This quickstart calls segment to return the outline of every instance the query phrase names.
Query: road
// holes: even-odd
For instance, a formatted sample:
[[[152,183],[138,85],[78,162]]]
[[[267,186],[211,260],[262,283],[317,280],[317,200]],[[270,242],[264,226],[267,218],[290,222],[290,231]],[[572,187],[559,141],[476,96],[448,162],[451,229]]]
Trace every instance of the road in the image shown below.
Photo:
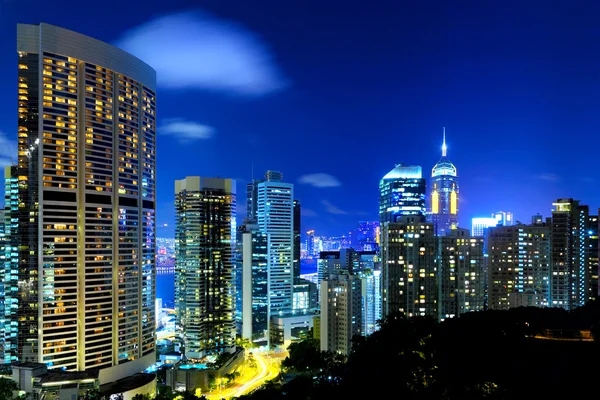
[[[261,386],[267,381],[275,378],[279,374],[281,357],[273,357],[267,353],[254,353],[254,357],[257,367],[257,373],[248,381],[240,385],[236,385],[221,391],[217,391],[212,393],[206,393],[205,396],[210,400],[229,399],[233,397],[238,397],[251,392]]]

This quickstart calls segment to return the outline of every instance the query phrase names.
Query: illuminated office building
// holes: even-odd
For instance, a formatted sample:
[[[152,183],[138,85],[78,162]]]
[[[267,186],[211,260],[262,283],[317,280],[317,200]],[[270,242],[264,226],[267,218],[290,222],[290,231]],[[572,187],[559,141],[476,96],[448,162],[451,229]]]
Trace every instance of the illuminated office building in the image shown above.
[[[362,335],[366,336],[372,334],[379,328],[377,322],[382,318],[381,307],[381,269],[362,269],[355,274],[361,279],[362,311]]]
[[[497,212],[492,213],[492,217],[496,219],[498,221],[498,225],[503,226],[510,226],[515,224],[515,221],[512,213],[510,212],[499,211]]]
[[[556,208],[552,211],[551,226],[551,235],[552,239],[551,246],[551,306],[571,310],[585,304],[589,296],[588,288],[589,284],[588,222],[589,214],[588,206],[580,205],[578,200],[574,200],[570,198],[559,199],[552,205]]]
[[[19,290],[14,313],[7,322],[18,327],[14,353],[19,360],[43,363],[52,369],[61,368],[70,371],[100,369],[100,383],[113,381],[141,371],[155,363],[155,196],[156,72],[140,60],[117,48],[74,32],[43,23],[39,25],[17,25],[18,71],[18,162],[17,167],[19,207],[16,213],[18,252],[17,278]]]
[[[488,228],[495,227],[498,225],[498,220],[493,217],[478,217],[476,218],[472,218],[472,236],[477,237],[484,237],[486,232]]]
[[[438,260],[437,276],[439,280],[439,293],[438,318],[442,320],[459,316],[461,314],[474,311],[483,311],[486,281],[484,250],[484,243],[483,238],[471,237],[468,230],[458,228],[450,231],[447,236],[443,236],[436,238],[440,243]]]
[[[234,351],[235,345],[233,282],[234,256],[236,225],[236,191],[234,179],[208,178],[195,176],[175,181],[176,230],[175,235],[176,256],[175,273],[175,304],[178,339],[183,346],[187,358],[198,358],[211,353]]]
[[[431,196],[430,200],[431,208],[431,212],[428,219],[434,224],[434,228],[437,235],[443,236],[452,229],[457,227],[458,223],[458,203],[459,185],[456,167],[452,163],[446,156],[447,150],[445,138],[445,127],[444,132],[442,150],[442,157],[432,169],[431,186]]]
[[[380,180],[379,189],[380,193],[379,204],[379,209],[380,223],[389,222],[395,222],[399,217],[408,215],[425,217],[425,204],[426,182],[422,175],[422,170],[420,166],[410,166],[399,164]]]
[[[488,308],[494,310],[502,310],[522,306],[546,307],[550,306],[550,227],[542,222],[536,224],[492,227],[489,231],[488,248]]]
[[[1,312],[0,317],[2,321],[0,343],[1,347],[0,362],[7,363],[17,361],[17,345],[18,323],[17,317],[18,301],[18,235],[19,185],[16,166],[6,166],[4,172],[4,207],[1,223],[3,228],[2,232],[0,253],[2,280],[1,278],[2,292],[0,296],[3,300],[0,306]]]
[[[269,253],[268,260],[269,282],[269,315],[281,315],[292,311],[293,283],[294,236],[293,223],[293,184],[283,182],[281,173],[274,171],[268,171],[265,175],[266,180],[257,184],[257,210],[256,217],[259,230],[268,235],[268,245]]]
[[[398,222],[385,222],[382,227],[381,251],[382,257],[382,312],[384,316],[398,311],[404,313],[407,317],[418,316],[438,316],[438,282],[436,262],[437,248],[437,243],[432,223],[425,223],[420,216],[401,217]]]

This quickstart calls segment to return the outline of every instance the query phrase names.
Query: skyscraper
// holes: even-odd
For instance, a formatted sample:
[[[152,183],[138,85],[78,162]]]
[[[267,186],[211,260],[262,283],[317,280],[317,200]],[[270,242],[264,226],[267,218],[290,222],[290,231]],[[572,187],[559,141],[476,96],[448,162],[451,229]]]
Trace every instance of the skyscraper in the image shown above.
[[[380,223],[389,222],[394,222],[401,216],[413,215],[425,217],[425,203],[426,183],[422,176],[422,170],[420,166],[410,166],[399,164],[381,179],[379,186],[380,195],[379,204],[379,209]]]
[[[299,200],[293,200],[293,230],[294,234],[293,261],[293,273],[294,281],[300,280],[300,261],[301,251],[300,253],[301,245],[301,204]]]
[[[3,227],[2,253],[0,255],[2,259],[2,271],[3,309],[0,317],[3,321],[2,332],[2,353],[0,359],[3,363],[9,363],[17,361],[17,345],[18,323],[17,317],[18,299],[18,235],[19,185],[16,166],[5,166],[4,206],[5,205],[2,223]]]
[[[361,290],[362,282],[360,278],[343,271],[341,273],[334,275],[321,282],[321,301],[320,350],[349,355],[353,336],[362,334],[362,310],[361,303],[362,299]]]
[[[237,269],[237,277],[238,299],[236,313],[239,319],[240,333],[243,338],[251,340],[258,345],[267,345],[269,336],[268,311],[269,302],[268,279],[268,235],[261,232],[255,224],[246,223],[240,236],[242,256]]]
[[[501,226],[490,228],[488,246],[489,281],[488,286],[488,309],[501,310],[521,306],[549,307],[550,301],[550,227],[543,223],[530,225]]]
[[[384,316],[398,311],[404,313],[407,317],[428,315],[433,316],[438,316],[438,282],[436,262],[437,242],[433,230],[433,224],[423,222],[423,217],[417,215],[401,217],[397,222],[387,222],[383,225],[381,242],[382,264],[382,311]]]
[[[8,322],[17,326],[17,342],[14,351],[19,360],[45,363],[51,368],[74,370],[100,369],[100,383],[113,381],[146,369],[155,362],[155,139],[156,75],[153,69],[138,59],[117,48],[74,32],[43,23],[39,25],[17,25],[18,70],[18,156],[17,175],[19,180],[17,221],[18,265],[13,269],[18,277],[18,296],[9,298],[16,310]]]
[[[235,347],[235,339],[233,285],[233,275],[236,222],[236,194],[235,181],[230,179],[206,178],[195,176],[175,181],[176,229],[175,303],[177,323],[177,334],[184,347],[186,356],[190,358],[199,358],[207,354],[219,352],[232,352]]]
[[[468,230],[457,228],[449,231],[447,236],[441,236],[437,238],[440,244],[439,248],[437,274],[439,281],[439,303],[438,307],[440,320],[456,317],[461,314],[473,311],[484,311],[485,281],[484,240],[481,238],[471,237]]]
[[[293,221],[293,184],[283,182],[281,173],[274,171],[269,171],[265,174],[266,180],[257,183],[256,196],[256,217],[258,228],[261,232],[267,235],[268,245],[268,256],[269,318],[273,315],[282,315],[292,311],[293,284],[294,236]]]
[[[458,225],[458,197],[459,189],[457,172],[456,168],[446,156],[447,150],[445,138],[445,127],[444,129],[442,151],[442,157],[432,169],[431,188],[431,197],[430,201],[431,207],[430,221],[434,224],[435,234],[442,236]]]
[[[551,228],[551,296],[552,306],[571,310],[577,307],[584,305],[588,298],[589,273],[588,266],[588,235],[587,230],[589,211],[588,206],[580,205],[578,200],[570,198],[559,199],[553,204],[556,209],[552,211]]]
[[[590,215],[588,218],[587,234],[588,238],[588,243],[587,247],[588,251],[588,271],[589,281],[588,290],[589,294],[588,299],[593,300],[597,299],[599,294],[598,280],[599,256],[599,247],[598,234],[599,222],[598,215]]]

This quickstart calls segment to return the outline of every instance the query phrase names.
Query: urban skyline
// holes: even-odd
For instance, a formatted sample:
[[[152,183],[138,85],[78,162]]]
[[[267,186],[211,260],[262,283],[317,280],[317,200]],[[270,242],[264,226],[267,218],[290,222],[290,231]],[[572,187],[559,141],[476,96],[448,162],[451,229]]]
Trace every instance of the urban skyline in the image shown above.
[[[225,19],[210,11],[239,12],[206,3],[206,9],[170,10],[162,13],[125,21],[126,30],[106,29],[116,38],[104,39],[104,31],[71,30],[77,19],[60,17],[63,23],[16,23],[13,69],[14,140],[3,130],[2,94],[0,98],[0,166],[4,171],[4,206],[0,210],[0,398],[25,399],[149,400],[263,398],[386,397],[388,392],[408,398],[510,398],[545,379],[562,391],[579,384],[575,373],[567,380],[563,371],[597,353],[600,340],[599,246],[600,208],[594,206],[596,173],[592,164],[556,192],[569,170],[591,162],[582,158],[592,141],[568,140],[560,129],[538,138],[520,134],[516,140],[476,133],[479,119],[490,119],[486,105],[498,112],[511,108],[492,94],[511,90],[486,87],[489,100],[470,105],[469,119],[454,118],[467,103],[454,75],[452,85],[435,88],[441,66],[426,68],[421,64],[437,51],[448,64],[468,69],[467,56],[453,60],[442,45],[477,44],[456,26],[445,35],[427,24],[412,23],[412,31],[389,29],[403,40],[421,32],[384,62],[376,57],[385,41],[356,42],[355,61],[318,86],[298,79],[308,71],[318,74],[308,49],[301,40],[258,34],[262,29],[289,32],[241,5],[244,19]],[[337,12],[325,5],[321,12],[339,16],[340,48],[329,48],[322,61],[344,60],[344,41],[366,27],[362,41],[382,37],[368,15],[396,23],[408,14],[434,22],[439,12],[478,25],[491,9],[481,5],[470,10],[480,19],[443,6],[433,12],[404,5],[350,5]],[[381,80],[390,65],[398,65],[396,79],[411,81],[397,89],[400,97],[412,94],[412,101],[399,101],[402,112],[387,118],[380,97],[391,88]],[[446,123],[440,123],[438,160],[429,164],[429,130],[441,119],[462,130],[452,137]],[[337,78],[377,65],[381,73],[342,83]],[[377,133],[354,130],[368,114],[388,119],[370,123]],[[333,86],[336,96],[351,88],[353,96],[330,97],[330,107],[314,109]],[[350,11],[364,11],[355,30],[344,27]],[[333,136],[299,129],[314,126],[328,129],[348,134]],[[305,110],[304,118],[287,131],[280,124]],[[15,4],[0,1],[0,35],[6,13]],[[444,106],[448,109],[403,117],[403,113]],[[348,104],[360,104],[364,114],[350,113],[342,120]],[[491,54],[472,63],[497,67]],[[515,348],[521,366],[503,358]],[[378,15],[383,9],[398,12],[397,20]],[[543,363],[536,383],[537,369],[526,372],[534,360]],[[224,138],[222,130],[248,129]],[[328,39],[328,30],[317,25],[314,29]],[[452,102],[437,96],[444,93],[454,95]],[[478,147],[489,149],[482,159]],[[484,86],[472,85],[471,95]]]
[[[356,220],[377,220],[377,180],[397,163],[419,165],[427,172],[439,159],[442,130],[446,126],[448,151],[461,176],[459,227],[468,228],[472,217],[488,215],[495,210],[510,210],[521,221],[536,213],[549,214],[553,199],[568,197],[580,199],[593,208],[600,205],[600,196],[593,188],[596,179],[588,163],[599,139],[592,133],[596,118],[591,107],[594,80],[588,77],[599,66],[591,51],[575,51],[563,43],[574,42],[586,49],[593,45],[586,36],[594,25],[587,16],[593,13],[570,5],[581,20],[576,29],[567,29],[558,11],[551,8],[529,15],[526,10],[475,3],[470,13],[457,13],[446,3],[433,10],[420,5],[383,4],[373,7],[351,2],[342,8],[321,5],[318,14],[314,12],[315,3],[303,3],[294,19],[287,14],[285,6],[265,0],[273,18],[244,3],[232,8],[218,2],[207,2],[201,11],[184,1],[138,6],[136,2],[123,3],[120,10],[131,18],[115,19],[112,10],[90,11],[84,6],[71,7],[74,15],[86,15],[64,21],[51,4],[42,3],[26,8],[11,1],[2,3],[0,15],[0,52],[10,54],[14,48],[17,22],[33,23],[48,22],[122,47],[159,69],[158,91],[162,100],[157,141],[162,150],[157,163],[164,166],[156,184],[159,189],[157,226],[166,225],[171,237],[174,229],[173,195],[169,189],[179,167],[189,174],[230,177],[242,184],[250,182],[253,171],[280,170],[296,188],[296,198],[302,202],[304,230],[313,229],[330,236],[352,229]],[[219,62],[257,60],[258,70],[249,69],[235,82],[231,70],[225,70],[213,86],[206,81],[204,68],[191,73],[165,64],[140,50],[143,40],[153,41],[156,56],[168,58],[166,51],[176,51],[184,64],[200,56]],[[11,95],[16,74],[9,60],[0,64],[0,87],[0,128],[3,148],[16,148],[15,106]],[[210,45],[218,32],[228,39],[223,50],[212,54]],[[570,141],[552,144],[567,132],[587,140],[585,147]],[[198,33],[199,45],[180,39],[185,28]],[[178,48],[165,49],[164,41],[190,44],[190,56]],[[562,71],[577,71],[573,87],[561,83]],[[359,168],[351,168],[341,154],[353,154],[353,161],[366,160]],[[228,148],[230,163],[214,158],[218,148]],[[561,163],[563,151],[580,155],[568,163]],[[241,53],[233,56],[227,46],[240,43]],[[319,148],[344,148],[322,157]],[[336,30],[325,23],[335,15]],[[281,29],[276,20],[288,21],[287,29]],[[3,163],[11,162],[9,153],[2,152]],[[162,24],[163,28],[154,35],[151,28]],[[339,70],[339,74],[324,74],[321,70]],[[352,96],[354,88],[362,90],[362,96]],[[297,155],[282,156],[292,147]],[[402,145],[380,146],[393,140]],[[358,97],[378,99],[372,102],[360,101]],[[111,29],[105,29],[105,20],[112,21]],[[548,57],[557,68],[548,68]],[[479,51],[482,45],[495,51]],[[356,55],[361,62],[348,62]],[[563,41],[549,40],[554,34]],[[531,18],[539,24],[533,30]],[[505,36],[521,39],[504,41]],[[412,76],[409,83],[402,76]]]

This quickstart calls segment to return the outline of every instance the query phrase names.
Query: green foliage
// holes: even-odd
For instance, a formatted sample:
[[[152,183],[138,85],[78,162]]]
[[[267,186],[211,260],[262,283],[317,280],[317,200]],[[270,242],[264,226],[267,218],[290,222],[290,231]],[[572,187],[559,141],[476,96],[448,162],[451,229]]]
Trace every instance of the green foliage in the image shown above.
[[[151,400],[151,398],[149,394],[136,394],[133,398],[133,400]]]
[[[10,379],[0,378],[0,399],[7,399],[9,400],[13,399],[17,399],[16,393],[12,393],[19,390],[17,383]]]

